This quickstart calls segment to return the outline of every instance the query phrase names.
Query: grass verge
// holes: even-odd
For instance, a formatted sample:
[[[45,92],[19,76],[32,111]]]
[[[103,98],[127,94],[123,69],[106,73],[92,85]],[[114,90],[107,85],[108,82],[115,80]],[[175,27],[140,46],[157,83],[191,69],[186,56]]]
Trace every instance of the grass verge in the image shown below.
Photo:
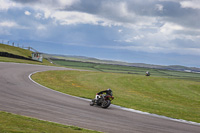
[[[113,100],[113,104],[116,104],[121,106],[135,109],[143,111],[166,116],[179,119],[183,119],[191,121],[200,122],[200,98],[199,100],[200,92],[200,82],[197,82],[189,80],[185,80],[169,78],[157,77],[147,77],[142,75],[126,74],[114,73],[96,72],[64,71],[49,71],[47,72],[37,73],[32,76],[33,80],[43,85],[55,90],[72,95],[88,98],[93,98],[97,92],[107,88],[111,88],[114,92],[115,100]]]
[[[27,117],[13,114],[0,111],[0,132],[3,133],[99,133],[96,131],[94,131],[81,128],[73,126],[69,126],[58,124],[56,123],[39,120],[32,118]]]
[[[0,43],[0,52],[6,52],[16,55],[21,56],[27,58],[31,58],[32,51],[27,50],[17,47],[7,45],[3,44]],[[9,62],[22,63],[31,64],[46,65],[51,65],[52,67],[53,63],[52,65],[48,60],[44,59],[43,58],[43,62],[36,61],[32,60],[27,60],[14,58],[4,57],[0,56],[0,62]]]
[[[56,66],[50,63],[45,59],[43,59],[43,62],[34,61],[28,60],[19,59],[6,57],[1,57],[0,55],[0,62],[10,62],[21,63],[30,64],[43,65],[54,66]]]

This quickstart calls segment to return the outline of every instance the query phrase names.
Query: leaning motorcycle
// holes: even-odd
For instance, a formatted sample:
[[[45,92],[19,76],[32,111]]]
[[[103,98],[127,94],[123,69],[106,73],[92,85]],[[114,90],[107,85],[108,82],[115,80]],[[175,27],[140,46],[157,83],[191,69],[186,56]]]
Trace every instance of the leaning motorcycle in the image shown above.
[[[101,94],[99,99],[98,100],[94,99],[90,102],[90,106],[97,105],[97,106],[101,106],[103,108],[108,108],[110,106],[111,102],[114,98],[113,96],[109,95],[107,95]]]

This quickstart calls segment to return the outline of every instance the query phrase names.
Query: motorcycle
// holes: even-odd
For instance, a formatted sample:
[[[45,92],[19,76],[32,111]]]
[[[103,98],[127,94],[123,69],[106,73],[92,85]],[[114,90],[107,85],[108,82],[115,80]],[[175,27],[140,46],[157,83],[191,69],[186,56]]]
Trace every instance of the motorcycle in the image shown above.
[[[99,99],[98,100],[94,99],[90,102],[90,106],[97,105],[97,106],[101,106],[103,108],[108,108],[110,106],[111,102],[114,98],[113,96],[109,95],[101,94]]]

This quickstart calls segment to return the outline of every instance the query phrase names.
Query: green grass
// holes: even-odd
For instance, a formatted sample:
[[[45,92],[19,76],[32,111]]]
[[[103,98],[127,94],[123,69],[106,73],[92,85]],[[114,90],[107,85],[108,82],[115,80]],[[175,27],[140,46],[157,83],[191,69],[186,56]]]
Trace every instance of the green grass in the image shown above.
[[[53,64],[49,63],[47,60],[43,59],[43,62],[34,61],[28,60],[19,59],[6,57],[1,57],[0,55],[0,62],[9,62],[20,63],[31,64],[44,65],[53,66]]]
[[[200,82],[193,81],[184,79],[184,80],[179,79],[160,77],[162,76],[152,77],[154,76],[147,77],[143,75],[128,74],[114,73],[96,72],[64,71],[50,71],[46,72],[38,73],[32,76],[33,80],[52,89],[65,93],[78,96],[92,99],[97,92],[105,89],[110,88],[113,90],[115,98],[113,101],[113,103],[121,106],[143,111],[166,116],[174,118],[183,119],[198,122],[200,122],[200,98],[199,100],[200,92]]]
[[[11,53],[15,55],[23,56],[27,58],[31,57],[31,53],[33,53],[31,51],[16,47],[8,45],[2,44],[0,44],[0,52],[6,52]]]
[[[179,71],[175,71],[156,69],[149,68],[135,67],[118,65],[104,64],[87,62],[75,61],[53,60],[53,62],[57,64],[57,65],[74,68],[90,70],[94,71],[105,72],[119,73],[130,74],[145,75],[145,72],[148,71],[150,72],[152,76],[162,77],[169,78],[184,79],[188,80],[199,81],[200,83],[200,74],[196,73],[192,73]]]
[[[32,51],[27,50],[20,48],[16,47],[3,44],[0,43],[0,52],[7,52],[11,54],[22,56],[27,58],[31,58]],[[0,62],[9,62],[22,63],[31,64],[46,65],[53,65],[45,59],[43,59],[43,62],[34,61],[28,60],[18,59],[14,58],[4,57],[0,56]]]
[[[0,111],[0,132],[3,133],[97,133],[97,131],[94,131],[81,128],[73,126],[68,126],[46,121],[36,119],[28,117],[17,115],[5,112]]]

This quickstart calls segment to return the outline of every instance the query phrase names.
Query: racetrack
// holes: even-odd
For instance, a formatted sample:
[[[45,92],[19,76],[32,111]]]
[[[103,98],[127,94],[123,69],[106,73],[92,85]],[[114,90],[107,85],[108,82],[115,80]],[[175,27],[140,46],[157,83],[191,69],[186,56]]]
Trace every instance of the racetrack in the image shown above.
[[[104,109],[97,107],[90,107],[88,101],[80,99],[57,92],[50,89],[45,88],[36,84],[29,79],[29,75],[34,72],[38,71],[55,70],[66,70],[67,68],[52,67],[48,66],[32,65],[12,63],[0,63],[0,111],[12,112],[16,114],[28,116],[59,123],[69,125],[73,125],[81,127],[105,132],[116,133],[124,133],[128,132],[135,133],[187,133],[200,133],[200,127],[197,123],[197,125],[178,122],[149,115],[146,115],[123,110],[114,106],[109,107],[108,109]]]

